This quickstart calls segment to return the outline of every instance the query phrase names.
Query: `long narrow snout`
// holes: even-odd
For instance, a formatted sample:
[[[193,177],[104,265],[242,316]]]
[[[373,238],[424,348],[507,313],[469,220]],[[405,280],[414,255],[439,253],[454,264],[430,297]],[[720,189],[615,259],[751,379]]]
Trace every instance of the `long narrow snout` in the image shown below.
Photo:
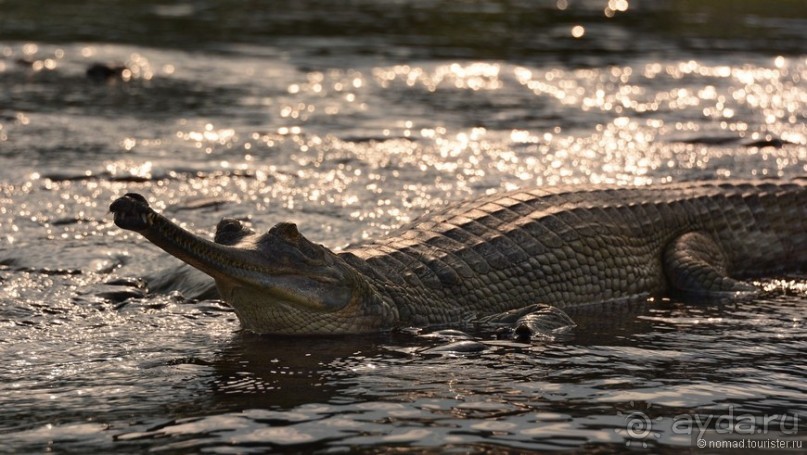
[[[139,233],[170,254],[209,275],[216,279],[229,279],[236,275],[233,270],[233,265],[247,263],[244,252],[230,246],[220,245],[189,232],[155,211],[150,207],[145,197],[135,193],[129,193],[114,201],[110,206],[110,210],[114,215],[114,222],[118,227]]]
[[[114,214],[114,222],[120,228],[139,232],[148,228],[152,224],[148,217],[155,212],[150,207],[147,201],[142,195],[135,193],[128,193],[113,202],[110,206],[109,210]]]
[[[250,235],[232,245],[215,243],[191,233],[152,209],[144,197],[134,193],[129,193],[111,203],[110,210],[114,215],[114,222],[119,227],[139,233],[170,254],[214,278],[222,294],[240,293],[252,295],[249,299],[279,302],[306,308],[311,311],[331,312],[343,308],[350,299],[351,287],[344,270],[336,263],[336,256],[324,247],[308,242],[291,223],[280,223],[263,236]]]

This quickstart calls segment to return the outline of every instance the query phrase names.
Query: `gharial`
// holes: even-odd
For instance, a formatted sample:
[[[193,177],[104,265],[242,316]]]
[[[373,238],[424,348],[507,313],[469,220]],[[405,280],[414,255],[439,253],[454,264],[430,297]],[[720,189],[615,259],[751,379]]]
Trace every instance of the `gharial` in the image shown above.
[[[807,268],[807,177],[788,180],[730,181],[705,181],[630,188],[574,187],[527,189],[493,195],[439,209],[385,238],[371,241],[336,253],[305,238],[292,223],[279,223],[264,234],[257,234],[234,219],[222,219],[212,242],[196,236],[154,211],[143,196],[129,193],[110,204],[116,226],[140,233],[165,251],[214,278],[223,299],[231,305],[245,329],[256,333],[291,334],[368,333],[410,326],[453,325],[507,312],[531,311],[538,303],[561,309],[676,293],[706,297],[756,291],[755,287],[739,278]]]

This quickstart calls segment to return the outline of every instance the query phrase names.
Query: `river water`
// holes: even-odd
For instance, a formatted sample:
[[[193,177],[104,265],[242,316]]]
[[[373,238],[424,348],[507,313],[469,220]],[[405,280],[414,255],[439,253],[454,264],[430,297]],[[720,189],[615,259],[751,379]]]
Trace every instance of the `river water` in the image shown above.
[[[196,232],[210,236],[221,217],[242,218],[261,231],[280,221],[295,221],[306,237],[335,249],[383,234],[444,203],[523,186],[595,183],[627,185],[709,178],[807,175],[807,8],[802,1],[571,0],[545,1],[289,1],[265,2],[188,1],[46,2],[0,2],[0,422],[0,452],[116,453],[377,452],[477,453],[560,449],[618,451],[625,448],[672,453],[695,446],[699,426],[711,427],[710,441],[755,431],[754,438],[804,443],[807,418],[807,340],[803,318],[807,292],[805,275],[784,275],[757,282],[768,291],[759,300],[706,305],[664,300],[576,317],[578,328],[530,345],[493,341],[489,333],[469,333],[479,342],[463,353],[444,349],[453,339],[410,330],[375,336],[302,338],[259,337],[242,332],[233,313],[215,298],[210,283],[135,234],[115,228],[107,209],[111,201],[128,191],[143,193],[160,210]]]

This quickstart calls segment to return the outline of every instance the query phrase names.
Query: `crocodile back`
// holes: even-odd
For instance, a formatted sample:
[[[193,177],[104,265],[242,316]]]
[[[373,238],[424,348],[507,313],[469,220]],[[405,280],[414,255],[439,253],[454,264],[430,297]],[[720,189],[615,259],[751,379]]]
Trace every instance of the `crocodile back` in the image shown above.
[[[660,294],[667,289],[661,261],[664,247],[683,233],[697,231],[708,233],[725,253],[731,276],[746,276],[807,267],[807,179],[786,181],[722,181],[685,183],[633,188],[565,187],[517,190],[435,210],[388,237],[353,248],[350,252],[365,261],[360,270],[379,292],[395,303],[404,319],[414,323],[439,323],[541,303],[564,307]]]

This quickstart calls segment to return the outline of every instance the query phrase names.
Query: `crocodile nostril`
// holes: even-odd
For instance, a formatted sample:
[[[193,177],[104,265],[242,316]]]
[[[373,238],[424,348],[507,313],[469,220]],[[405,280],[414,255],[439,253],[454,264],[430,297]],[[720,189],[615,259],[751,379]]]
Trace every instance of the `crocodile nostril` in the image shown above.
[[[127,198],[135,200],[135,201],[144,205],[148,208],[149,205],[145,197],[137,193],[128,193],[124,195],[124,198]]]

